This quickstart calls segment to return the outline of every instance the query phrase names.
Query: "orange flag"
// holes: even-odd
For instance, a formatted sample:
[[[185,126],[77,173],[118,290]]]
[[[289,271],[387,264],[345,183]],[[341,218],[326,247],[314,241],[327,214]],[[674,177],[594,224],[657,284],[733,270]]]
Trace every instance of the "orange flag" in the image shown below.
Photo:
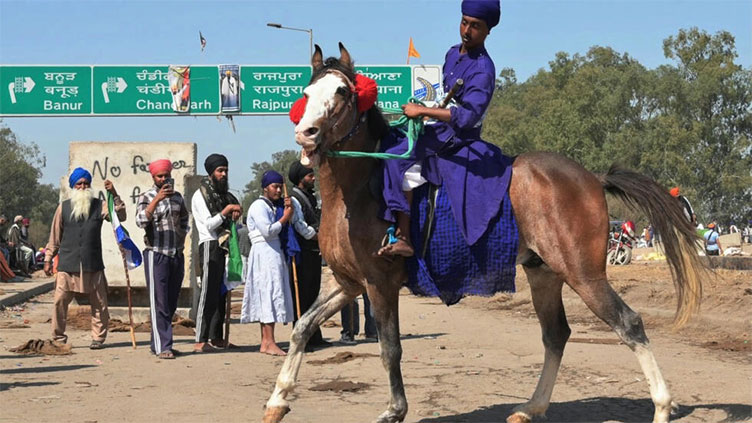
[[[407,64],[409,64],[410,58],[411,57],[421,58],[419,53],[415,48],[414,46],[412,37],[410,37],[409,47],[408,52],[407,60]]]

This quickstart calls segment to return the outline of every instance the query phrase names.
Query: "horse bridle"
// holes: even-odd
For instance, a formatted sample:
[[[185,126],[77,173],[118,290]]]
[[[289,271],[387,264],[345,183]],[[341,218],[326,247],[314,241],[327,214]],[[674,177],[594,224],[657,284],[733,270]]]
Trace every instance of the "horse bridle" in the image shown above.
[[[335,73],[340,75],[346,82],[350,90],[350,95],[342,105],[337,107],[331,114],[334,115],[340,114],[339,116],[331,128],[333,133],[343,123],[348,114],[342,110],[346,107],[352,110],[353,119],[350,131],[344,136],[332,144],[332,146],[340,145],[342,143],[352,137],[359,127],[363,119],[360,119],[360,114],[357,109],[357,95],[355,90],[355,86],[347,75],[340,71],[332,68],[328,73]]]

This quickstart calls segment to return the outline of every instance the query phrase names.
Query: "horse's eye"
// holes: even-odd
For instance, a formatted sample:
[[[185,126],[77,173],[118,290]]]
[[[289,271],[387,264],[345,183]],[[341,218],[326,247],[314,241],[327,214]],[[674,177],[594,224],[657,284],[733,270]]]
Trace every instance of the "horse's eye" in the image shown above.
[[[336,91],[336,93],[343,97],[347,97],[349,94],[349,90],[344,87],[338,87]]]

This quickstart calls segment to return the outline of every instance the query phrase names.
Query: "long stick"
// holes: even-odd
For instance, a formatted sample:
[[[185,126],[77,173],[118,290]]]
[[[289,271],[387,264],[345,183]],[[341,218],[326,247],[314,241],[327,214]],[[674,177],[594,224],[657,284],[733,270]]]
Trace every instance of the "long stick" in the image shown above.
[[[232,291],[231,290],[226,293],[226,312],[224,326],[225,324],[224,345],[224,349],[229,349],[229,345],[230,323],[231,311]]]
[[[293,278],[294,282],[294,286],[296,307],[296,311],[297,319],[300,319],[301,315],[299,289],[297,270],[296,264],[295,257],[291,257]],[[283,183],[283,188],[284,196],[288,198],[288,194],[286,184]],[[292,225],[289,226],[292,228]]]
[[[130,334],[133,348],[136,349],[135,333],[132,312],[132,306],[131,287],[125,253],[121,245],[120,250],[123,261],[124,269],[126,278],[127,288],[128,311],[129,321]],[[152,322],[152,324],[156,324],[156,322]],[[154,281],[151,282],[154,283]]]

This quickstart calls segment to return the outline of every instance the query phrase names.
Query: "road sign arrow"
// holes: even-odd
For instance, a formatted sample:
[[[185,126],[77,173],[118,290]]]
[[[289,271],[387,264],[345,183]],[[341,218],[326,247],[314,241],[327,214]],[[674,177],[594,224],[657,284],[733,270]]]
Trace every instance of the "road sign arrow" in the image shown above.
[[[117,93],[122,93],[127,87],[128,86],[124,79],[122,77],[118,77],[116,87],[117,85]]]
[[[24,88],[24,92],[27,93],[31,92],[35,85],[35,83],[31,77],[24,77],[24,85],[23,83]]]

